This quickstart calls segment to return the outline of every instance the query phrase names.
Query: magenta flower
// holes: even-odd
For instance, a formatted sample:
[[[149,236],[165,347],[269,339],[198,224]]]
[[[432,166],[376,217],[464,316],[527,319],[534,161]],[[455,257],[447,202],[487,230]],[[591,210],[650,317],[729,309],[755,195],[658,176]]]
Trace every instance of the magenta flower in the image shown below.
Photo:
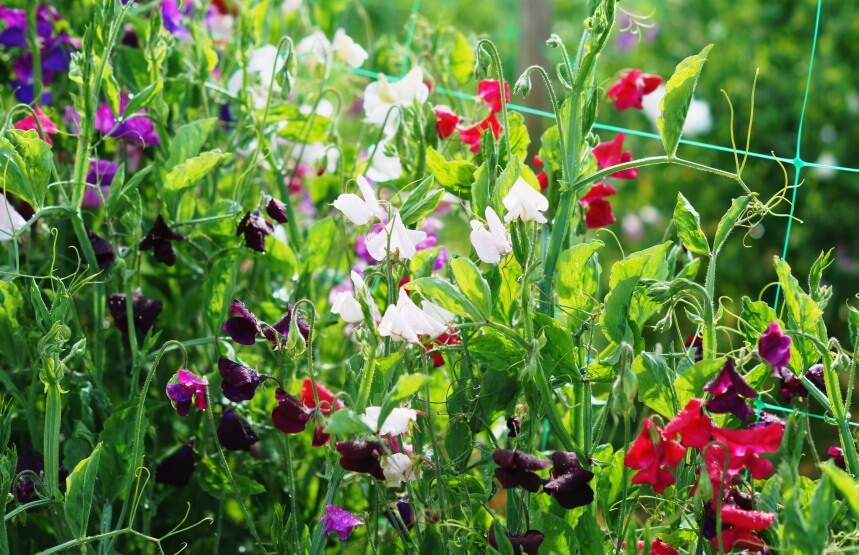
[[[95,128],[107,136],[125,140],[139,144],[144,147],[159,144],[160,140],[153,123],[147,116],[146,110],[142,110],[133,114],[128,115],[124,114],[126,108],[129,102],[128,94],[123,92],[120,96],[120,107],[121,117],[113,113],[106,101],[95,111]]]
[[[15,123],[14,128],[20,130],[33,130],[37,131],[42,139],[50,145],[54,145],[50,136],[58,133],[59,131],[55,123],[37,106],[34,107],[35,116],[30,114]]]
[[[102,198],[107,199],[109,194],[112,183],[118,169],[118,165],[110,161],[98,159],[90,159],[90,167],[86,177],[87,184],[92,185],[101,189],[101,195],[95,187],[87,187],[83,196],[82,206],[86,208],[97,208],[102,206]]]
[[[208,381],[205,377],[201,377],[186,369],[180,369],[168,385],[166,389],[167,395],[177,412],[181,416],[186,416],[190,413],[190,408],[193,402],[199,410],[206,410],[208,406],[207,399],[207,391]]]
[[[732,359],[728,358],[718,376],[704,387],[705,390],[715,396],[705,404],[708,411],[721,414],[730,412],[743,421],[753,415],[753,411],[744,399],[755,399],[758,395],[740,375],[736,370]]]
[[[161,3],[162,20],[164,28],[179,40],[187,40],[191,38],[190,32],[182,23],[183,16],[189,14],[194,5],[189,1],[175,0],[163,0]],[[184,10],[180,10],[180,3],[184,5]]]
[[[339,541],[343,542],[348,539],[351,534],[353,529],[364,524],[364,522],[351,513],[333,504],[327,504],[325,513],[320,517],[319,522],[325,522],[323,533],[327,539],[332,532],[337,534]]]
[[[624,133],[619,132],[614,140],[600,143],[592,149],[592,153],[596,159],[600,169],[609,168],[632,160],[632,155],[631,151],[623,151],[623,142],[625,138]],[[630,168],[610,174],[608,177],[618,179],[635,179],[638,174],[638,168]]]
[[[478,95],[482,102],[491,110],[493,114],[502,111],[501,88],[498,80],[484,79],[478,85]],[[505,102],[510,103],[510,94],[509,83],[504,82]]]
[[[607,92],[608,100],[615,100],[615,108],[618,110],[625,110],[631,108],[643,109],[642,100],[644,96],[652,92],[657,88],[662,81],[661,76],[643,74],[639,69],[633,69],[624,74],[622,78],[611,86]]]
[[[778,322],[773,321],[759,338],[758,349],[758,353],[762,360],[774,368],[782,368],[788,365],[790,357],[791,338],[783,334]]]

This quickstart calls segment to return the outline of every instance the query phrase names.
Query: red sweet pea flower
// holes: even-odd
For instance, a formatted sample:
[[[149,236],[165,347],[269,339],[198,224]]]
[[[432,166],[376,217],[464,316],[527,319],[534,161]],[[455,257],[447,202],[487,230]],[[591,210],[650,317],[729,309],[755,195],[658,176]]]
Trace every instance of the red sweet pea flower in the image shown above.
[[[471,152],[476,153],[480,150],[480,140],[485,130],[491,129],[496,140],[500,135],[503,129],[494,112],[485,119],[478,123],[466,128],[460,128],[460,137],[463,142],[469,145]]]
[[[654,538],[651,543],[650,550],[651,555],[679,555],[679,552],[674,547],[658,538]],[[637,552],[640,554],[644,552],[645,542],[640,540],[636,543]]]
[[[438,105],[433,107],[433,109],[436,119],[435,129],[440,139],[446,139],[454,133],[458,124],[459,124],[460,118],[451,108],[445,105]]]
[[[634,69],[627,72],[623,77],[609,88],[607,95],[609,99],[615,101],[615,108],[619,110],[625,110],[633,107],[639,109],[643,108],[642,102],[643,96],[652,92],[657,88],[662,81],[661,77],[654,75],[643,74],[639,69]]]
[[[685,448],[675,441],[665,439],[662,429],[652,423],[650,419],[645,419],[642,431],[628,450],[624,459],[624,464],[628,467],[639,471],[632,479],[632,484],[650,484],[656,493],[662,494],[667,487],[674,484],[675,476],[663,467],[676,467],[685,455]]]
[[[772,473],[774,467],[770,461],[759,456],[763,453],[771,453],[777,451],[781,443],[785,428],[783,423],[775,422],[744,429],[724,429],[713,427],[713,439],[727,445],[729,451],[728,476],[731,477],[748,468],[752,477],[756,479],[764,479]],[[708,451],[713,451],[713,446]]]
[[[612,212],[611,205],[604,197],[616,195],[617,191],[614,187],[602,182],[599,182],[592,186],[589,192],[579,201],[581,205],[587,208],[587,212],[585,218],[586,225],[588,229],[593,229],[600,228],[615,222],[616,220]]]
[[[744,509],[732,503],[730,497],[721,507],[722,524],[721,537],[725,552],[729,552],[736,548],[745,549],[759,553],[767,544],[753,533],[767,529],[775,520],[776,514]],[[710,538],[714,548],[719,549],[719,539],[715,526],[715,511],[712,500],[706,506],[705,520],[709,515],[709,525],[713,527],[705,535]]]
[[[489,107],[493,114],[502,110],[502,106],[499,82],[498,80],[487,80],[480,81],[478,88],[478,95],[486,106]],[[505,98],[505,102],[510,103],[510,96],[509,83],[504,82]]]
[[[426,347],[427,350],[444,345],[456,345],[460,344],[460,340],[456,331],[451,329],[435,338],[432,343]],[[434,369],[444,365],[444,359],[442,353],[437,351],[429,355]]]
[[[34,109],[35,117],[31,114],[14,123],[14,128],[20,130],[35,130],[40,133],[41,138],[50,145],[53,145],[50,135],[57,134],[58,129],[55,123],[37,106]],[[38,130],[41,125],[41,131]]]
[[[336,398],[332,392],[317,382],[316,389],[320,405],[320,412],[325,415],[329,414],[334,410],[341,410],[344,406],[343,402]],[[316,408],[316,404],[313,392],[313,385],[310,379],[304,379],[300,394],[300,398],[305,407],[312,409]]]
[[[684,447],[701,449],[711,440],[713,428],[713,421],[702,412],[703,400],[699,399],[692,399],[687,403],[686,407],[673,418],[665,427],[664,436],[672,441],[676,435],[680,435],[680,442]]]
[[[623,142],[625,137],[624,133],[619,132],[613,141],[603,142],[594,147],[592,152],[598,163],[600,169],[609,168],[616,165],[632,161],[632,155],[631,151],[623,151]],[[631,168],[610,174],[609,177],[619,179],[635,179],[638,174],[638,168]]]
[[[539,184],[541,192],[546,190],[548,186],[549,179],[548,174],[544,171],[540,171],[536,176]],[[544,164],[541,158],[536,154],[533,159],[534,166],[536,169],[540,169],[544,167]]]

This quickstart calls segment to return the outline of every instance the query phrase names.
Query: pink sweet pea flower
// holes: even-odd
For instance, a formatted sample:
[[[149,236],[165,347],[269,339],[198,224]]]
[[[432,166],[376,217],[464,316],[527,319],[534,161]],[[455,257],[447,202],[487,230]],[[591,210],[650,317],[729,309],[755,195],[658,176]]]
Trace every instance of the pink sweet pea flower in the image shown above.
[[[625,137],[624,133],[619,132],[613,141],[603,142],[594,147],[592,152],[598,163],[600,169],[609,168],[632,160],[632,155],[631,151],[623,151],[623,142]],[[635,179],[638,174],[638,168],[630,168],[610,174],[608,177],[618,179]]]
[[[177,412],[181,416],[188,416],[192,402],[202,411],[207,409],[207,391],[208,381],[205,377],[201,377],[186,369],[180,369],[166,389],[167,395]]]
[[[615,108],[619,110],[625,110],[631,108],[643,109],[642,100],[644,96],[654,91],[663,80],[660,76],[644,74],[639,69],[634,69],[629,71],[618,81],[611,86],[607,93],[608,98],[615,101]]]
[[[50,135],[58,134],[58,127],[38,106],[34,107],[35,116],[30,114],[15,123],[14,128],[20,130],[35,130],[40,133],[41,138],[50,145],[53,145]],[[41,126],[41,132],[39,128]]]
[[[502,110],[502,105],[499,81],[486,79],[478,83],[478,95],[484,104],[491,110],[493,114]],[[506,103],[510,103],[510,96],[509,83],[504,82],[505,98]]]
[[[493,112],[485,119],[469,127],[459,129],[460,137],[462,141],[470,146],[471,152],[476,153],[480,150],[480,140],[483,134],[487,129],[491,129],[496,140],[500,137],[503,127]]]

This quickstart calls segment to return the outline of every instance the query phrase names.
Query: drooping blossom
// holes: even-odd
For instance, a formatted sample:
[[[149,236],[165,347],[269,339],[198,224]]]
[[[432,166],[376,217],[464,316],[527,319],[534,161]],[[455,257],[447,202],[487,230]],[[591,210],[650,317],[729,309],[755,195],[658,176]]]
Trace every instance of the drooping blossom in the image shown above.
[[[425,301],[423,304],[425,309],[419,309],[415,303],[411,300],[405,289],[400,288],[398,300],[395,305],[389,305],[380,321],[378,329],[381,336],[417,344],[422,344],[421,336],[432,338],[438,336],[446,331],[453,315],[443,309]],[[436,307],[447,313],[439,312]],[[428,310],[427,307],[433,307]]]
[[[320,517],[319,522],[324,522],[323,533],[327,539],[332,532],[337,534],[338,540],[342,542],[347,540],[355,528],[364,524],[364,522],[351,513],[333,504],[327,504],[325,513]]]
[[[707,410],[711,412],[721,414],[730,412],[743,421],[752,416],[753,410],[744,399],[755,399],[758,395],[740,375],[736,370],[733,360],[729,357],[715,379],[705,385],[704,390],[715,396],[706,403]]]
[[[619,132],[613,141],[602,142],[592,149],[592,153],[596,160],[600,169],[604,169],[628,162],[632,161],[632,155],[631,151],[623,151],[623,142],[625,137],[624,133]],[[618,179],[635,179],[638,174],[638,168],[630,168],[610,174],[608,177]]]
[[[133,321],[136,331],[145,334],[153,327],[156,319],[161,312],[162,308],[162,304],[160,300],[156,299],[146,299],[140,293],[136,292],[132,294],[132,307]],[[108,298],[108,309],[112,317],[117,328],[124,333],[128,332],[127,321],[127,303],[125,294],[111,294]]]
[[[303,315],[299,312],[295,310],[295,306],[291,303],[287,303],[286,310],[283,316],[274,325],[270,326],[263,323],[263,327],[262,334],[272,345],[276,349],[283,347],[286,343],[289,331],[292,324],[293,313],[295,316],[295,329],[307,345],[310,337],[310,327]]]
[[[602,182],[598,182],[592,186],[588,193],[579,200],[580,204],[587,209],[585,217],[586,227],[589,229],[595,229],[607,226],[616,221],[610,202],[605,199],[616,194],[617,190],[612,186]]]
[[[553,466],[550,472],[551,479],[543,485],[543,491],[549,494],[565,509],[571,509],[589,504],[594,500],[594,491],[588,484],[595,475],[591,472],[584,469],[580,463],[576,453],[557,451],[551,455]]]
[[[332,47],[335,61],[345,64],[353,68],[358,68],[366,61],[369,56],[368,52],[347,35],[344,29],[341,28],[336,30],[332,41]]]
[[[508,437],[514,438],[518,436],[521,431],[522,424],[521,419],[517,418],[509,417],[506,421],[506,426],[508,430]]]
[[[382,449],[381,444],[377,441],[366,441],[350,440],[335,443],[335,448],[341,456],[339,462],[340,466],[344,469],[349,471],[368,474],[379,480],[385,480],[384,472],[380,462],[380,457],[382,453]]]
[[[487,129],[491,129],[493,137],[497,140],[503,131],[503,127],[494,112],[489,114],[486,118],[470,126],[459,128],[460,138],[464,144],[469,145],[471,153],[476,153],[480,151],[481,139],[484,133]]]
[[[100,270],[104,270],[110,266],[115,260],[115,254],[113,246],[110,242],[99,236],[91,230],[87,230],[87,236],[95,255],[97,264]]]
[[[299,400],[282,389],[278,387],[275,392],[275,397],[278,403],[272,412],[272,420],[275,427],[284,433],[289,434],[294,434],[302,432],[306,427],[311,415],[305,408]]]
[[[43,112],[39,106],[32,108],[36,115],[30,114],[16,122],[13,127],[19,130],[35,130],[44,141],[53,146],[51,135],[56,135],[59,131],[55,123]]]
[[[509,233],[492,207],[487,207],[485,211],[487,225],[478,220],[471,220],[470,225],[472,230],[470,236],[471,243],[480,260],[489,264],[498,264],[502,257],[512,251]]]
[[[86,183],[92,186],[87,186],[82,201],[82,207],[87,208],[97,208],[102,206],[102,199],[107,200],[110,190],[113,181],[119,168],[118,164],[105,160],[92,158],[90,161],[90,166],[86,178]]]
[[[527,531],[523,534],[507,532],[506,535],[508,540],[513,548],[514,555],[538,555],[540,546],[544,540],[544,533],[532,529]],[[488,543],[497,551],[498,547],[494,523],[490,528],[487,539]]]
[[[694,398],[689,401],[684,409],[668,422],[663,431],[663,435],[667,440],[672,441],[679,435],[679,442],[683,447],[701,449],[711,441],[714,424],[708,415],[704,414],[702,410],[704,400]]]
[[[650,555],[679,555],[679,552],[674,547],[658,538],[654,538],[651,542],[650,547]],[[644,541],[637,541],[636,546],[637,552],[640,554],[644,553],[645,543]]]
[[[333,411],[342,409],[344,405],[331,391],[318,382],[315,383],[316,392],[319,402],[319,409],[322,414],[328,415]],[[316,408],[316,397],[314,397],[314,384],[311,380],[306,378],[303,382],[300,394],[300,398],[302,402],[307,408],[312,409]]]
[[[45,469],[44,456],[33,448],[28,446],[19,453],[16,463],[15,474],[18,478],[14,483],[13,491],[16,498],[19,503],[24,504],[32,500],[36,490],[37,481],[40,484],[44,478]],[[69,472],[61,465],[58,474],[58,482],[63,485]],[[6,492],[2,493],[5,497]]]
[[[173,266],[176,261],[176,254],[172,244],[173,241],[185,241],[187,237],[175,231],[169,227],[159,213],[151,228],[143,238],[139,246],[141,251],[145,251],[152,250],[154,259],[158,262],[162,263],[168,266]]]
[[[443,140],[451,136],[455,132],[461,118],[448,106],[444,105],[435,105],[433,109],[436,119],[435,127],[438,137]]]
[[[288,219],[286,211],[286,206],[279,200],[272,198],[267,202],[265,210],[267,215],[280,224],[284,224],[288,222]]]
[[[245,243],[247,247],[261,253],[265,253],[265,238],[273,233],[274,227],[269,221],[263,218],[259,210],[255,210],[246,214],[237,226],[236,235],[244,235]]]
[[[381,183],[398,179],[402,176],[403,170],[402,163],[394,148],[387,148],[393,138],[392,134],[385,137],[375,145],[368,147],[366,159],[369,164],[365,172],[367,178],[377,183]]]
[[[313,447],[320,447],[325,445],[329,442],[331,438],[331,434],[325,433],[323,427],[319,426],[315,427],[311,443]]]
[[[782,397],[788,403],[797,397],[804,398],[808,396],[808,392],[800,379],[787,367],[773,367],[773,375],[777,377],[780,382],[779,390]]]
[[[387,216],[385,211],[381,206],[375,195],[374,191],[367,180],[364,176],[359,175],[356,179],[357,184],[363,198],[353,193],[343,193],[331,204],[336,208],[341,211],[348,220],[357,225],[365,225],[377,219],[384,220]]]
[[[207,394],[208,380],[204,377],[198,376],[192,372],[186,369],[180,369],[167,386],[166,389],[167,395],[175,409],[180,416],[188,416],[192,403],[201,411],[205,411],[208,407]]]
[[[727,446],[728,463],[726,480],[747,470],[754,479],[763,479],[769,477],[774,468],[773,463],[759,455],[776,452],[781,444],[785,428],[784,424],[780,422],[773,422],[754,425],[745,429],[728,429],[713,427],[713,439],[723,443]],[[711,450],[718,456],[719,445],[714,445],[708,448],[705,461]]]
[[[407,229],[398,213],[394,213],[389,222],[381,226],[381,230],[366,240],[366,248],[371,257],[378,262],[384,261],[388,255],[397,256],[402,259],[412,259],[417,251],[416,245],[425,239],[427,235],[424,231]]]
[[[193,448],[193,439],[181,447],[168,456],[157,465],[155,472],[155,482],[172,486],[176,488],[184,488],[189,482],[195,466],[195,458]]]
[[[537,191],[521,177],[519,177],[508,193],[502,200],[502,202],[508,211],[504,218],[504,223],[509,223],[517,219],[524,223],[535,221],[539,223],[547,223],[545,216],[541,213],[548,209],[548,200],[541,193]]]
[[[543,479],[538,476],[535,471],[542,470],[550,466],[550,461],[516,450],[497,449],[493,454],[493,460],[498,467],[494,470],[495,476],[504,488],[508,489],[518,486],[535,494],[543,483]]]
[[[415,103],[420,104],[424,103],[429,95],[429,89],[424,82],[423,70],[418,66],[412,69],[400,80],[395,83],[390,83],[384,75],[380,73],[377,81],[369,84],[364,91],[363,106],[366,114],[365,122],[376,125],[382,125],[387,117],[388,121],[386,129],[393,130],[400,118],[402,109],[409,107]],[[391,116],[387,114],[393,109]]]
[[[843,470],[846,470],[846,465],[845,456],[842,448],[837,446],[830,446],[827,451],[827,453],[832,459],[835,465]]]
[[[824,374],[824,366],[821,364],[814,364],[806,372],[805,377],[823,393],[826,394],[826,386]]]
[[[159,144],[160,140],[153,122],[147,117],[147,112],[144,108],[133,114],[124,114],[130,99],[127,93],[121,92],[120,97],[119,114],[114,114],[107,102],[99,106],[95,113],[95,128],[106,136],[121,139],[135,143],[145,147]]]
[[[221,356],[218,362],[219,372],[222,378],[222,390],[224,397],[235,402],[247,401],[252,399],[261,382],[259,375],[253,369]]]
[[[376,433],[380,435],[398,436],[407,433],[410,423],[416,422],[417,414],[416,410],[398,407],[391,410],[391,411],[380,426],[379,419],[381,415],[381,407],[377,406],[371,406],[366,408],[364,413],[361,418],[366,425]]]
[[[385,512],[385,516],[394,526],[399,528],[403,526],[408,530],[413,529],[415,522],[415,516],[414,507],[408,501],[408,497],[404,497],[393,504],[393,507],[389,506]],[[396,510],[396,516],[393,514]]]
[[[631,108],[643,109],[642,102],[644,96],[654,91],[663,80],[660,76],[644,74],[639,69],[632,69],[626,73],[608,89],[607,94],[608,98],[614,101],[615,108],[619,110],[625,110]]]
[[[417,465],[417,461],[405,453],[394,453],[386,456],[382,460],[383,472],[385,476],[385,482],[388,487],[399,487],[405,482],[414,481],[420,479],[421,475],[421,469]]]
[[[231,302],[230,311],[233,315],[223,324],[222,329],[236,342],[245,345],[254,345],[256,336],[261,333],[260,323],[253,313],[248,309],[244,303],[236,299]]]
[[[664,437],[662,429],[658,426],[654,425],[650,419],[645,419],[642,430],[628,450],[624,458],[624,463],[627,467],[638,471],[632,478],[632,484],[650,484],[656,493],[661,494],[670,486],[675,483],[675,477],[667,468],[677,466],[683,458],[686,452],[685,448],[675,441]]]
[[[758,353],[762,360],[774,368],[782,368],[787,366],[790,361],[790,356],[791,338],[783,333],[777,321],[773,321],[759,338],[758,347]]]
[[[351,291],[341,291],[336,295],[331,307],[331,312],[340,315],[343,320],[348,323],[359,323],[363,321],[363,312],[360,304],[356,299]]]
[[[478,85],[478,96],[485,105],[494,113],[500,112],[502,109],[501,88],[498,80],[484,79]],[[505,103],[510,103],[510,94],[509,83],[504,81]]]
[[[217,430],[217,436],[220,443],[225,449],[233,451],[251,451],[252,446],[257,443],[259,439],[250,426],[233,411],[230,409],[224,412]]]
[[[281,88],[274,77],[281,71],[286,60],[286,55],[284,51],[278,52],[278,48],[274,45],[265,45],[252,51],[245,69],[237,69],[227,82],[227,89],[233,97],[249,95],[256,109],[263,109],[268,101],[269,91],[274,95],[280,94]]]

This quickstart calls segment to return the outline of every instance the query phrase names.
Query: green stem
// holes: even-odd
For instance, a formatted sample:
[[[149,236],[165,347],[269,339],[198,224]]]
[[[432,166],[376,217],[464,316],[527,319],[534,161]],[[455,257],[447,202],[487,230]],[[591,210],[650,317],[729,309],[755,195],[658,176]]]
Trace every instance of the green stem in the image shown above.
[[[45,362],[45,368],[43,372],[46,392],[46,410],[43,448],[45,465],[44,469],[46,486],[48,495],[51,499],[58,500],[60,495],[59,488],[59,440],[62,408],[61,389],[60,381],[62,377],[62,371],[59,361],[55,358],[47,358]]]
[[[47,498],[41,498],[43,499],[38,499],[19,506],[12,510],[4,516],[4,521],[9,521],[19,514],[34,508],[54,503],[57,501],[55,500]]]
[[[536,364],[536,361],[532,357],[532,369],[536,384],[541,396],[546,404],[547,415],[552,426],[564,450],[575,452],[585,464],[587,460],[584,455],[565,427],[555,405],[554,396],[542,367]]]
[[[478,51],[485,46],[489,51],[496,69],[499,83],[503,131],[506,137],[506,147],[508,158],[508,163],[512,160],[513,156],[510,141],[508,112],[503,69],[498,51],[494,44],[489,39],[480,39],[475,47]]]
[[[295,478],[291,454],[291,448],[289,435],[284,436],[287,479],[287,483],[289,490],[289,497],[291,516],[291,520],[293,524],[293,539],[297,548],[300,544],[299,520],[301,516],[298,510],[297,501],[297,491],[295,483]]]
[[[707,297],[704,301],[708,306],[706,313],[704,334],[703,341],[703,360],[712,360],[716,358],[717,346],[717,341],[715,327],[715,309],[714,305],[715,291],[715,277],[718,253],[712,253],[710,259],[705,280],[705,286]]]
[[[61,552],[76,546],[81,546],[96,541],[115,537],[123,534],[132,532],[131,528],[123,528],[108,532],[78,539],[71,540],[40,552],[36,555],[48,555]]]

